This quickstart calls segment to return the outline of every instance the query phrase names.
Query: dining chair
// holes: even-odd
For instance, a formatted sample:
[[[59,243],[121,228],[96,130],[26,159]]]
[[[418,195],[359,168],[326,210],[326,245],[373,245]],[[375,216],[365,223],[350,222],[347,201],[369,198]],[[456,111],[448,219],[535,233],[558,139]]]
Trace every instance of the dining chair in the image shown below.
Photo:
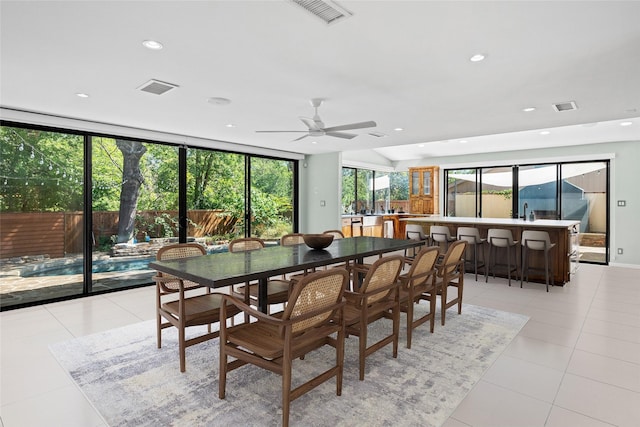
[[[222,293],[211,293],[208,287],[203,295],[186,296],[196,289],[202,287],[200,284],[159,272],[154,277],[156,284],[157,347],[162,348],[162,329],[174,326],[178,329],[180,372],[186,372],[186,347],[214,338],[218,337],[218,331],[213,331],[210,325],[228,317],[221,317]],[[163,261],[205,255],[207,251],[198,243],[180,243],[163,246],[157,253],[156,260]],[[208,324],[207,333],[189,339],[185,339],[186,327]],[[240,311],[231,307],[226,312],[226,316],[232,317]]]
[[[435,297],[436,295],[440,295],[441,305],[441,324],[445,326],[446,310],[457,304],[458,310],[458,314],[461,314],[464,282],[464,262],[463,255],[467,246],[467,242],[463,240],[459,240],[450,244],[448,249],[444,256],[440,255],[436,263],[437,272],[435,290],[425,292],[425,298]],[[457,290],[457,296],[449,301],[448,297],[448,287],[455,287]]]
[[[393,358],[397,357],[399,326],[398,276],[404,264],[403,256],[393,255],[377,259],[368,270],[362,285],[353,291],[345,291],[345,296],[347,303],[345,307],[345,321],[346,333],[358,336],[359,348],[359,379],[363,381],[365,374],[365,358],[371,354],[389,344],[393,344]],[[380,319],[389,317],[393,320],[391,333],[372,345],[367,346],[368,332],[368,325]]]
[[[333,269],[312,273],[306,276],[293,286],[287,305],[281,316],[276,317],[261,313],[232,296],[225,296],[223,300],[230,305],[223,307],[223,315],[231,306],[250,315],[256,320],[231,327],[221,325],[220,340],[219,399],[225,399],[227,373],[247,364],[252,364],[282,376],[282,425],[288,427],[291,402],[327,380],[336,377],[336,395],[341,396],[344,359],[344,346],[345,334],[343,312],[345,304],[343,295],[349,276],[345,269]],[[292,389],[292,361],[326,345],[336,349],[335,363],[319,375]],[[235,360],[229,361],[229,356]]]
[[[278,304],[283,304],[288,300],[291,282],[283,279],[269,279],[267,283],[267,310],[271,305]],[[232,294],[242,299],[248,305],[258,305],[259,284],[256,282],[246,282],[245,284],[236,288],[232,287]],[[264,240],[257,238],[241,238],[230,241],[229,245],[229,252],[234,253],[263,249],[265,246]],[[245,322],[249,320],[247,315],[245,315]]]
[[[304,233],[291,233],[281,236],[280,243],[281,246],[290,246],[300,244],[304,244]],[[304,272],[293,274],[288,275],[290,276],[284,275],[282,277],[283,280],[288,280],[294,283],[298,281],[310,272],[307,270],[302,271]]]
[[[334,236],[334,240],[345,238],[344,234],[339,230],[327,230],[322,233],[323,234],[330,234]]]
[[[435,264],[439,254],[438,247],[432,246],[423,248],[417,253],[408,272],[399,276],[400,285],[399,292],[399,297],[400,311],[406,313],[407,344],[406,345],[410,350],[412,341],[412,330],[430,320],[430,332],[434,333],[434,323],[436,308],[436,300],[434,292],[436,288],[436,273]],[[418,319],[414,320],[414,305],[419,303],[422,299],[429,301],[429,309],[427,313]]]

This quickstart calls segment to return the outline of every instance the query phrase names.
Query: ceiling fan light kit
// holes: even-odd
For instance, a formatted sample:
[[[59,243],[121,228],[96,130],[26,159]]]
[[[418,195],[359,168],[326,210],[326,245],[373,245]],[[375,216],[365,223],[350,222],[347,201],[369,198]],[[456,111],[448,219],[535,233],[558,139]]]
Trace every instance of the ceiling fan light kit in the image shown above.
[[[346,139],[352,139],[359,135],[356,134],[344,132],[343,131],[376,127],[377,125],[375,121],[368,121],[329,127],[325,127],[324,123],[319,116],[318,112],[318,108],[324,100],[320,98],[312,98],[310,102],[315,111],[313,118],[298,117],[307,127],[308,131],[289,130],[273,131],[275,130],[255,131],[258,133],[306,133],[292,141],[298,141],[310,136],[315,137],[328,136]]]

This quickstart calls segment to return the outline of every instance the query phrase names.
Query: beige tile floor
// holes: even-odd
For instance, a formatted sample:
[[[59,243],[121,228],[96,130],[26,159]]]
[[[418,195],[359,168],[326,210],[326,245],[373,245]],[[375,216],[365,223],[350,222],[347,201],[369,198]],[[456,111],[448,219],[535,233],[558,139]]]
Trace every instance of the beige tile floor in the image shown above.
[[[582,264],[571,282],[563,287],[555,287],[547,294],[541,284],[526,284],[522,290],[517,282],[509,288],[503,279],[474,282],[472,274],[466,277],[464,302],[528,315],[531,319],[510,345],[487,371],[446,422],[445,427],[476,426],[640,426],[640,270]],[[153,318],[154,314],[154,287],[138,289],[1,313],[0,417],[3,427],[58,426],[98,427],[106,425],[50,354],[48,344]]]

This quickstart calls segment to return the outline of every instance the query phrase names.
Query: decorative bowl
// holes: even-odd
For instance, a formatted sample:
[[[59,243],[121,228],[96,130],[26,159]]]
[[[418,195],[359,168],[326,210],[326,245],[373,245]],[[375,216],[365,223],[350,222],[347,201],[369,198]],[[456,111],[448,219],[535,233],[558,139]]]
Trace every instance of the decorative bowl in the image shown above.
[[[303,237],[305,244],[313,249],[323,249],[327,247],[333,242],[334,236],[330,234],[304,234]]]

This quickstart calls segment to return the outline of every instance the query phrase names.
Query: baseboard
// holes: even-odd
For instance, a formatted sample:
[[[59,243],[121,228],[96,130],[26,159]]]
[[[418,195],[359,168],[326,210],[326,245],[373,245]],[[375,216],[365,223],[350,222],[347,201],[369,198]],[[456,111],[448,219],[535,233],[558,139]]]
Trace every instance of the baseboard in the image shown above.
[[[609,266],[615,267],[619,267],[636,269],[640,269],[640,265],[636,264],[632,264],[616,263],[611,262],[610,261]]]

